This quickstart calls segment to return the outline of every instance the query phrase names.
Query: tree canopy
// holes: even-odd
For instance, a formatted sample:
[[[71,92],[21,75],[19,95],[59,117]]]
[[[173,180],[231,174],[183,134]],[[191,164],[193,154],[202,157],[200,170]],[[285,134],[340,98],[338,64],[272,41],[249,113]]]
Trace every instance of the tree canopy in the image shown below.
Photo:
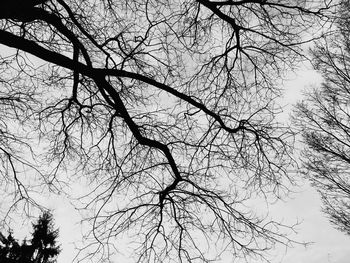
[[[0,262],[5,263],[52,263],[56,262],[56,258],[60,251],[59,247],[56,243],[58,235],[58,230],[53,228],[53,220],[52,215],[48,212],[44,212],[39,218],[35,224],[32,224],[33,228],[32,238],[29,242],[25,239],[20,245],[14,238],[10,232],[7,238],[0,232]]]
[[[324,204],[323,209],[335,226],[345,233],[350,234],[350,153],[350,59],[350,24],[349,1],[343,1],[339,11],[340,15],[335,24],[335,33],[318,41],[312,52],[314,67],[323,75],[323,82],[321,88],[317,88],[306,94],[304,101],[297,106],[295,117],[298,127],[302,130],[303,140],[306,145],[303,156],[304,166],[306,175],[320,193]]]
[[[0,53],[0,105],[2,113],[0,120],[0,170],[6,191],[16,198],[11,210],[26,202],[37,204],[31,192],[48,190],[59,193],[76,194],[68,186],[74,182],[87,182],[88,188],[79,190],[81,208],[91,225],[86,239],[85,256],[108,259],[118,244],[126,243],[132,252],[126,256],[138,262],[205,262],[218,259],[226,252],[233,258],[266,257],[265,251],[280,243],[288,245],[290,241],[280,223],[257,216],[249,209],[248,202],[253,195],[265,198],[279,197],[288,192],[288,184],[294,182],[288,171],[294,164],[292,153],[293,132],[285,125],[278,122],[275,117],[281,109],[275,100],[281,96],[281,81],[286,71],[294,68],[297,62],[304,59],[303,44],[317,37],[318,29],[330,19],[337,1],[244,0],[240,1],[180,0],[169,1],[149,0],[120,1],[102,0],[70,0],[24,1],[4,0],[0,9],[0,43],[12,49]]]

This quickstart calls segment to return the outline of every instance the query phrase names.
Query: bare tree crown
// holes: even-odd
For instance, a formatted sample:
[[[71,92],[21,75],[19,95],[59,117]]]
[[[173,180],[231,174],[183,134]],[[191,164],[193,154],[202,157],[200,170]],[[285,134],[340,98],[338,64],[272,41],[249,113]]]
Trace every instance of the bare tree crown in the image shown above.
[[[170,1],[147,0],[123,1],[50,0],[46,1],[30,1],[29,7],[16,10],[11,5],[20,1],[5,1],[9,6],[0,10],[0,43],[14,49],[13,55],[1,57],[1,94],[5,96],[0,102],[6,113],[0,119],[1,138],[0,145],[3,178],[14,183],[13,191],[19,199],[34,202],[30,197],[32,186],[23,176],[28,169],[35,172],[51,191],[69,192],[65,186],[75,180],[89,181],[88,191],[79,198],[83,208],[91,212],[91,242],[87,244],[88,255],[108,258],[115,241],[130,238],[137,262],[206,262],[217,259],[226,251],[233,257],[259,256],[265,260],[264,251],[278,243],[288,244],[289,240],[279,223],[258,218],[244,206],[251,195],[278,196],[288,191],[286,184],[292,181],[287,172],[294,162],[292,156],[292,132],[274,119],[280,108],[274,101],[281,95],[280,82],[286,69],[292,69],[296,62],[303,59],[302,44],[313,39],[313,29],[326,22],[335,3],[326,1],[243,0],[239,1],[180,0]],[[13,120],[24,129],[21,137],[17,136],[7,123]],[[32,152],[36,164],[23,158],[17,146]],[[34,146],[40,140],[40,158]]]

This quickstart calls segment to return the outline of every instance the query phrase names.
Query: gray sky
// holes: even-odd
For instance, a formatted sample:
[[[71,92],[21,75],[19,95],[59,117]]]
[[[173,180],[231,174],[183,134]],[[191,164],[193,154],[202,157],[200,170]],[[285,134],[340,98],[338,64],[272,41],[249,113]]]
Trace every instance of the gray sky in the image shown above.
[[[287,263],[349,263],[350,255],[350,237],[335,229],[333,227],[327,219],[325,214],[321,212],[321,202],[318,194],[306,181],[302,181],[303,185],[287,202],[280,202],[271,208],[272,216],[281,217],[287,220],[297,219],[302,222],[297,228],[298,232],[295,236],[298,241],[314,242],[307,247],[297,246],[288,250],[286,254],[281,253],[281,259],[277,259],[276,262]],[[291,73],[289,81],[285,83],[285,95],[284,100],[287,105],[286,112],[290,112],[293,104],[302,99],[303,90],[319,85],[322,79],[318,73],[311,69],[311,66],[305,66],[298,71],[295,75]]]
[[[286,223],[292,224],[299,220],[301,223],[297,228],[298,233],[291,237],[296,239],[295,240],[303,242],[315,242],[305,247],[301,245],[296,245],[286,251],[281,247],[270,253],[276,255],[276,257],[273,263],[349,263],[350,253],[350,237],[333,228],[330,224],[325,216],[321,211],[321,204],[318,194],[309,185],[305,185],[287,201],[281,201],[270,207],[271,216],[277,220],[279,219]],[[79,241],[81,229],[78,223],[79,219],[78,212],[74,210],[67,200],[62,199],[60,200],[55,198],[50,200],[51,205],[49,205],[54,211],[54,215],[56,226],[60,228],[60,235],[59,239],[63,250],[58,258],[58,263],[65,263],[71,261],[75,253],[73,241]],[[232,258],[225,258],[221,262],[231,262]]]
[[[321,211],[321,203],[318,195],[315,190],[308,185],[306,181],[302,181],[304,185],[295,192],[289,199],[279,202],[269,207],[271,217],[277,220],[281,220],[285,223],[293,224],[298,221],[302,223],[295,229],[299,232],[290,237],[301,242],[314,242],[306,247],[300,245],[296,245],[286,251],[282,248],[278,248],[270,253],[276,255],[274,263],[349,263],[350,255],[350,237],[335,229],[328,221],[326,217]],[[60,240],[63,250],[58,259],[58,263],[65,263],[71,261],[75,253],[74,246],[72,241],[78,241],[80,237],[79,217],[78,212],[73,209],[68,200],[61,200],[54,198],[49,201],[49,207],[54,209],[54,217],[56,222],[56,226],[60,228]],[[321,78],[317,73],[307,68],[303,68],[295,74],[290,74],[289,81],[285,82],[286,94],[282,104],[286,105],[283,119],[287,118],[292,105],[302,98],[302,90],[313,85],[319,85]],[[233,262],[231,258],[224,258],[221,262]]]
[[[325,216],[321,211],[321,203],[318,195],[305,181],[303,187],[299,189],[295,189],[297,192],[286,201],[281,201],[269,208],[271,213],[272,218],[283,220],[283,222],[292,224],[299,220],[302,223],[297,227],[298,233],[291,237],[302,242],[315,242],[306,247],[296,245],[296,246],[287,250],[279,248],[270,253],[277,255],[273,263],[349,263],[350,255],[350,237],[333,228]],[[74,248],[74,241],[79,241],[81,236],[81,228],[79,224],[80,217],[78,213],[65,198],[53,197],[45,200],[49,209],[53,209],[55,224],[60,230],[59,242],[61,243],[62,251],[58,258],[58,263],[64,263],[71,262],[76,252]],[[312,70],[304,68],[294,74],[289,75],[289,81],[285,82],[286,94],[282,102],[286,106],[283,114],[283,118],[287,118],[294,103],[302,98],[301,94],[303,89],[312,85],[318,85],[320,81],[320,76]],[[14,227],[14,236],[20,239],[28,234],[28,228],[24,226],[21,229]],[[233,258],[226,258],[221,262],[232,262]]]

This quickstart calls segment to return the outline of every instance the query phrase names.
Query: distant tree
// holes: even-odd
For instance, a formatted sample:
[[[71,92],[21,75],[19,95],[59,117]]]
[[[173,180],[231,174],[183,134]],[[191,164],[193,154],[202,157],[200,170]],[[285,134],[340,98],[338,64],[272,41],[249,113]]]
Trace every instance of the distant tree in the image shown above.
[[[296,124],[301,130],[306,147],[303,153],[304,166],[306,175],[321,195],[323,202],[323,210],[338,229],[350,235],[350,5],[349,1],[343,1],[342,6],[339,10],[341,16],[336,22],[337,28],[336,33],[319,41],[312,51],[314,67],[323,75],[323,82],[321,86],[306,94],[305,99],[297,105],[294,119]]]
[[[53,221],[52,216],[49,212],[45,212],[39,218],[37,222],[32,224],[33,228],[32,238],[29,243],[25,239],[20,245],[13,237],[11,231],[7,238],[0,232],[0,263],[52,263],[56,262],[56,256],[60,253],[60,249],[57,244],[58,230],[53,228]]]

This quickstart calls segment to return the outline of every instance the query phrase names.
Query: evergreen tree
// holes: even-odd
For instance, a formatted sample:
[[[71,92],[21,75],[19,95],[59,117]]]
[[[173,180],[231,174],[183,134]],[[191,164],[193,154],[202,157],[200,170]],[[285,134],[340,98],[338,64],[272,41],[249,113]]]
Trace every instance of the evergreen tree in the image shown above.
[[[54,229],[52,215],[48,212],[44,212],[39,218],[35,224],[32,224],[33,228],[32,238],[28,245],[26,238],[21,245],[16,241],[12,235],[12,232],[10,232],[7,238],[0,232],[0,263],[52,263],[56,262],[56,256],[60,253],[60,249],[56,242],[58,235],[58,229]]]

